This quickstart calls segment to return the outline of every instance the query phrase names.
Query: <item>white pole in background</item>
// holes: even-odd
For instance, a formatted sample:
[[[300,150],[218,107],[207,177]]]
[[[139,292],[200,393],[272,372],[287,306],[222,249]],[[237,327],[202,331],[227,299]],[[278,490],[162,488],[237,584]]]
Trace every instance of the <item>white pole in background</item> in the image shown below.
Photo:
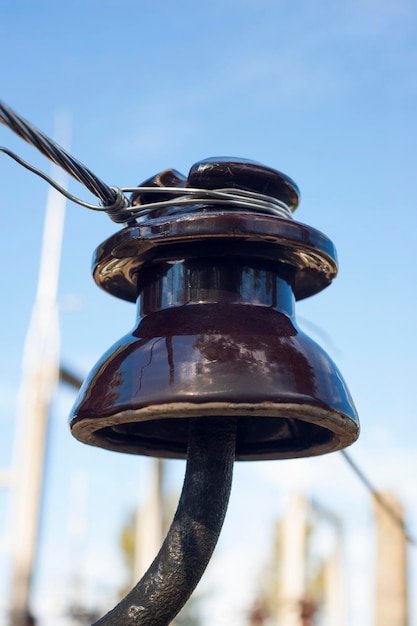
[[[59,333],[57,304],[56,302],[66,199],[52,187],[48,195],[37,292],[24,347],[22,379],[18,399],[17,429],[15,447],[11,509],[11,577],[10,608],[13,624],[20,626],[25,623],[30,604],[30,592],[35,559],[42,488],[48,412],[59,375]],[[59,125],[60,144],[68,144],[69,125],[62,120]],[[61,186],[66,187],[67,177],[56,165],[52,170],[52,176]]]
[[[342,521],[339,516],[332,511],[320,505],[316,502],[312,502],[312,509],[318,517],[320,521],[324,522],[330,527],[332,538],[327,538],[327,543],[330,547],[329,554],[324,563],[323,613],[325,626],[346,626],[347,616],[346,587],[344,573],[343,544],[343,534]]]
[[[12,484],[12,474],[11,470],[0,470],[0,488],[10,488]]]
[[[277,624],[281,626],[301,626],[301,603],[305,599],[306,589],[306,554],[307,532],[307,519],[309,504],[307,498],[301,494],[294,494],[283,517],[281,528],[282,532],[281,553],[282,574],[280,582],[278,614]]]
[[[163,461],[160,459],[152,459],[151,464],[151,478],[148,499],[143,506],[139,506],[137,510],[135,534],[134,570],[133,573],[134,585],[140,579],[147,570],[158,553],[163,543],[163,497],[162,493],[163,475]]]
[[[70,481],[69,507],[68,514],[68,527],[69,567],[71,584],[67,600],[69,605],[73,610],[82,612],[85,607],[85,599],[83,595],[84,582],[83,575],[85,568],[85,541],[87,533],[88,521],[89,481],[88,474],[84,469],[72,470]]]
[[[342,540],[340,529],[336,529],[334,547],[325,564],[324,597],[324,610],[325,618],[324,622],[326,626],[346,626],[346,615],[347,615],[345,599],[343,569]]]
[[[375,626],[408,626],[409,622],[408,605],[408,575],[407,552],[407,541],[404,529],[404,510],[396,495],[390,492],[379,492],[378,494],[387,504],[391,513],[381,506],[378,500],[374,500],[376,518],[377,550]]]

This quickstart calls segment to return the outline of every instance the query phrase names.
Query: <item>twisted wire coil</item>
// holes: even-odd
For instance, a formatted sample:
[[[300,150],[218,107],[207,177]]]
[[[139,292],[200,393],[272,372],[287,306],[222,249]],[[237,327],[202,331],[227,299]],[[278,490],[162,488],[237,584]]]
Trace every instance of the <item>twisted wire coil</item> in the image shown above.
[[[6,105],[0,101],[0,121],[38,150],[51,161],[62,168],[84,186],[99,199],[101,206],[91,204],[77,198],[65,190],[46,174],[26,162],[8,149],[1,147],[0,150],[24,167],[42,178],[70,200],[86,208],[98,211],[105,211],[115,223],[129,223],[153,214],[161,209],[166,209],[174,213],[191,206],[221,205],[225,208],[233,207],[245,210],[251,210],[276,216],[285,219],[292,219],[292,212],[287,204],[276,198],[251,191],[232,188],[210,189],[201,189],[182,187],[170,187],[165,190],[173,197],[164,201],[149,201],[141,205],[133,206],[126,196],[126,192],[146,192],[147,196],[161,193],[161,187],[129,187],[121,188],[109,186],[65,150]]]

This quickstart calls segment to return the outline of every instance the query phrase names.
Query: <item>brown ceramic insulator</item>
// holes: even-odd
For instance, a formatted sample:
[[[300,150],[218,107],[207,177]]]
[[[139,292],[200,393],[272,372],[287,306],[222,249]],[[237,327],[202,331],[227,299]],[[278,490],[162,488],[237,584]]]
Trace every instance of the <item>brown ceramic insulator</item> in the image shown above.
[[[204,189],[233,188],[258,192],[278,199],[284,202],[293,210],[299,205],[299,191],[295,182],[283,173],[253,161],[235,158],[231,159],[213,157],[199,162],[193,165],[189,173],[186,186]]]
[[[165,189],[175,187],[183,187],[188,179],[175,169],[167,169],[141,183],[141,187],[161,188],[161,193],[146,194],[146,192],[134,192],[131,196],[131,205],[136,206],[144,205],[150,202],[164,201],[171,198],[172,194],[167,193]]]
[[[326,287],[338,272],[334,246],[324,235],[306,225],[269,215],[209,205],[187,214],[166,214],[126,228],[103,243],[96,252],[92,269],[97,283],[112,295],[137,302],[137,325],[104,355],[84,384],[73,411],[71,426],[73,434],[84,442],[115,450],[165,457],[184,458],[186,454],[189,419],[210,417],[237,418],[236,458],[244,460],[288,458],[320,454],[343,448],[358,438],[358,418],[345,382],[329,356],[296,326],[293,303]],[[296,207],[299,193],[294,183],[279,172],[242,160],[210,159],[192,167],[186,185],[208,188],[211,179],[214,188],[233,186],[270,194]]]

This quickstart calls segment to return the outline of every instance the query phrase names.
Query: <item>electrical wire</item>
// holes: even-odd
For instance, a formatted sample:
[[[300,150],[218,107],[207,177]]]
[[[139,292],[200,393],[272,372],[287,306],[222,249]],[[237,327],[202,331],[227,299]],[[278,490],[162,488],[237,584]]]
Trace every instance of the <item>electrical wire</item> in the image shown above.
[[[111,187],[115,193],[116,201],[110,205],[95,205],[82,200],[71,194],[57,183],[49,176],[6,148],[0,146],[0,151],[14,160],[20,165],[40,177],[71,201],[91,210],[106,212],[115,223],[128,223],[132,221],[149,215],[161,209],[172,209],[171,213],[176,213],[187,207],[194,208],[199,205],[211,205],[220,204],[224,207],[232,206],[247,210],[253,210],[274,215],[283,219],[292,219],[291,209],[283,202],[275,198],[258,193],[232,188],[213,189],[209,190],[194,188],[180,188],[172,187],[168,188],[154,187],[129,187],[123,188]],[[139,205],[128,204],[124,192],[139,192],[159,195],[164,190],[175,197],[169,200],[149,202]]]
[[[76,197],[71,194],[57,183],[49,176],[40,170],[25,161],[20,157],[11,151],[3,147],[0,147],[0,152],[5,154],[17,162],[17,163],[43,179],[68,199],[84,207],[92,210],[103,211],[113,210],[117,208],[118,202],[109,207],[101,205],[94,205],[86,202]]]
[[[182,211],[188,207],[195,209],[199,204],[204,206],[220,204],[222,208],[235,207],[245,210],[251,210],[276,216],[285,219],[292,219],[292,212],[287,204],[276,198],[255,192],[233,188],[211,189],[201,189],[182,187],[132,187],[120,188],[107,185],[87,168],[47,136],[0,101],[0,121],[73,177],[99,199],[101,205],[95,205],[84,201],[70,194],[45,173],[26,162],[7,148],[0,147],[0,151],[8,156],[25,168],[39,176],[70,200],[86,208],[97,211],[105,211],[115,223],[129,223],[153,214],[162,209],[167,209],[167,213],[172,214]],[[148,198],[150,194],[160,194],[163,189],[171,196],[169,200],[132,204],[124,194],[128,192],[144,192]]]
[[[416,548],[417,544],[416,540],[410,535],[405,526],[404,520],[400,517],[383,496],[378,492],[374,486],[350,455],[343,449],[341,453],[348,464],[373,497],[374,499],[400,528],[404,535],[407,542]]]
[[[167,188],[151,187],[121,187],[122,193],[131,192],[137,192],[161,194],[162,190],[168,194],[172,194],[177,197],[164,201],[147,202],[142,205],[133,205],[120,209],[119,216],[112,217],[116,221],[125,221],[129,218],[134,219],[140,218],[162,208],[171,209],[170,214],[180,211],[190,205],[195,211],[195,207],[220,204],[224,207],[232,206],[248,210],[252,210],[273,215],[285,219],[292,219],[292,213],[287,204],[275,198],[260,193],[233,188],[206,189],[186,187],[171,187]]]
[[[62,168],[87,188],[92,193],[97,196],[104,206],[113,205],[117,199],[114,189],[108,186],[86,167],[38,129],[0,101],[0,121],[7,126],[19,136],[34,147],[38,149],[43,155]]]

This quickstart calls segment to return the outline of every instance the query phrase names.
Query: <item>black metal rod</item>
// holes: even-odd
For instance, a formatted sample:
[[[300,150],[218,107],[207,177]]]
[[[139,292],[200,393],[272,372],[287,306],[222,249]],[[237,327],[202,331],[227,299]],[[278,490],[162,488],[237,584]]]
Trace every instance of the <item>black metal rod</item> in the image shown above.
[[[185,480],[176,514],[160,551],[148,570],[138,583],[116,607],[96,622],[94,626],[165,626],[169,624],[185,604],[204,572],[214,550],[222,527],[230,495],[236,444],[236,420],[229,418],[205,417],[191,420]]]

